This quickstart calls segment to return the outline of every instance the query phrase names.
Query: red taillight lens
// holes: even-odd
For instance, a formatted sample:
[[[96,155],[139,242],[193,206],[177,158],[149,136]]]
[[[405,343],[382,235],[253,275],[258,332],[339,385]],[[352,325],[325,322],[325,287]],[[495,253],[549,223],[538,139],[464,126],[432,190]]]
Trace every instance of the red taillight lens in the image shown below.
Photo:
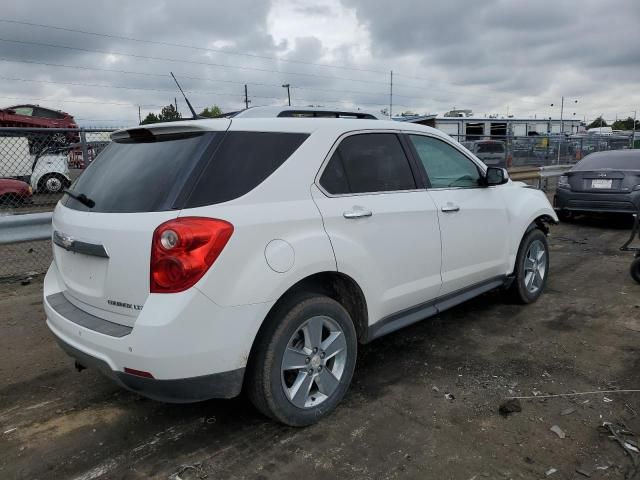
[[[153,235],[151,257],[150,280],[150,293],[174,293],[186,290],[195,284],[206,272],[218,257],[226,245],[233,232],[233,225],[223,220],[198,217],[183,217],[166,222],[157,227]]]

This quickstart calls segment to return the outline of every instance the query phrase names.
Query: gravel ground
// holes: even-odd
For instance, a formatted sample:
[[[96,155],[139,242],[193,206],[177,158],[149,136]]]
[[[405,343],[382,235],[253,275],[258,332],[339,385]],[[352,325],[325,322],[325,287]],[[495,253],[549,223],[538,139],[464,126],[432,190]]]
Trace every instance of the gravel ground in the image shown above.
[[[286,428],[261,417],[244,398],[180,406],[157,403],[119,389],[94,371],[75,372],[71,361],[60,351],[45,326],[41,302],[41,277],[29,284],[0,282],[0,478],[42,479],[151,478],[194,479],[337,478],[358,479],[532,479],[625,478],[634,460],[600,428],[603,422],[623,423],[627,429],[640,434],[640,393],[618,393],[522,400],[521,411],[502,417],[497,409],[505,397],[640,388],[640,287],[627,275],[632,256],[617,251],[628,234],[628,221],[580,220],[554,228],[551,235],[552,263],[548,289],[538,303],[525,307],[509,304],[500,293],[490,293],[447,312],[361,347],[352,389],[334,414],[317,425],[303,429]],[[550,430],[557,425],[565,439]]]

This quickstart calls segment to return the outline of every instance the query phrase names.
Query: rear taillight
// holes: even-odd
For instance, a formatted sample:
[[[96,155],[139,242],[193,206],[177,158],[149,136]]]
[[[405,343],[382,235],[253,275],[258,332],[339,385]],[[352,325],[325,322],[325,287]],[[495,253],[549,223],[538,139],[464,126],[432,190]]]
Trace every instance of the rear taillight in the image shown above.
[[[233,225],[222,220],[198,217],[184,217],[168,221],[157,227],[153,235],[151,256],[150,279],[150,293],[174,293],[186,290],[192,286],[204,275],[221,253],[233,232]]]

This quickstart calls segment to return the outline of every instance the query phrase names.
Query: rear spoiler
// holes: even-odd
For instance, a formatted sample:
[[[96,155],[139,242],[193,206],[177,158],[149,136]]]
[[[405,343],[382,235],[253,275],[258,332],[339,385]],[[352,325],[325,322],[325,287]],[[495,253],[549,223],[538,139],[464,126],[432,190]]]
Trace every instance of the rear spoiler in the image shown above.
[[[229,119],[214,119],[204,121],[200,120],[187,122],[178,124],[173,122],[165,124],[153,124],[114,131],[111,135],[111,139],[115,141],[131,140],[140,139],[140,140],[149,139],[162,135],[176,135],[194,133],[202,133],[208,131],[226,131],[231,123]]]

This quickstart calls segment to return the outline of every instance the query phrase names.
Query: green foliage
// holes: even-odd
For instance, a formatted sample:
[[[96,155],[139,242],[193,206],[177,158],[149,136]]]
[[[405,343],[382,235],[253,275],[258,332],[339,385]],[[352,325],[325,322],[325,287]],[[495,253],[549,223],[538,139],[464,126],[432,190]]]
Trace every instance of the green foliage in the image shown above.
[[[623,120],[617,120],[612,124],[612,128],[616,130],[633,130],[634,121],[632,117],[628,117],[627,119]],[[636,120],[636,124],[635,129],[640,131],[640,121]]]
[[[160,122],[167,122],[181,119],[182,118],[181,114],[177,111],[175,106],[172,104],[163,107],[158,117]]]
[[[147,124],[151,124],[160,122],[160,121],[158,117],[155,113],[150,113],[142,120],[141,125]]]
[[[605,120],[601,117],[601,116],[597,118],[586,127],[588,129],[594,128],[605,127],[609,126]]]
[[[173,104],[169,104],[162,108],[160,114],[150,113],[142,120],[141,125],[148,124],[167,122],[178,120],[182,118],[181,114],[178,112]]]
[[[216,105],[211,106],[213,107],[205,107],[204,109],[199,115],[203,117],[211,118],[215,118],[221,116],[223,113],[221,109]]]

